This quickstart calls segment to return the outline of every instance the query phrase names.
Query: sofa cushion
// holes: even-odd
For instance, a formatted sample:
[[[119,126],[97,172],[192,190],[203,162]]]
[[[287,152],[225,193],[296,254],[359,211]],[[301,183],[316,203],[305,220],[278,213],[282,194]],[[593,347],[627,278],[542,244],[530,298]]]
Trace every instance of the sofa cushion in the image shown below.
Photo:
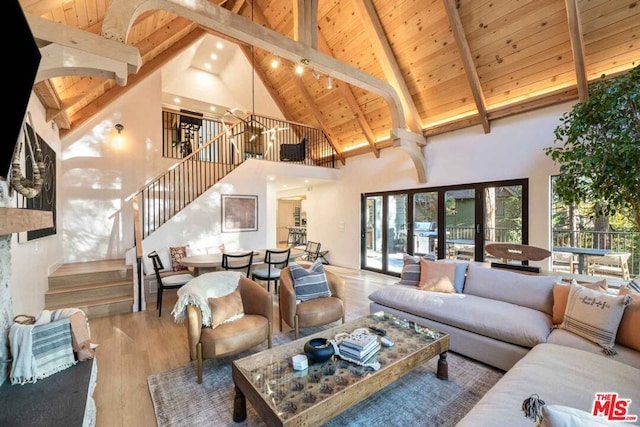
[[[422,259],[419,261],[420,269],[420,281],[417,286],[418,289],[422,290],[439,292],[452,293],[456,292],[454,285],[455,273],[455,265],[448,263],[439,263]]]
[[[640,290],[635,290],[632,286],[624,285],[619,288],[619,295],[629,295],[633,301],[625,308],[616,336],[616,342],[623,345],[634,349],[640,352]]]
[[[234,321],[244,316],[243,303],[239,287],[236,290],[227,295],[219,297],[209,297],[208,302],[211,310],[212,322],[212,329],[222,324]]]
[[[563,329],[556,328],[552,330],[547,339],[547,342],[550,343],[578,349],[591,353],[599,355],[605,358],[617,361],[634,367],[640,369],[640,352],[631,348],[619,344],[615,346],[616,350],[616,355],[604,355],[600,346],[594,342]]]
[[[553,287],[553,324],[559,324],[563,321],[570,289],[570,284],[559,283],[555,283]],[[603,292],[607,292],[608,286],[605,278],[604,280],[592,283],[585,283],[584,286],[590,289],[597,290]],[[577,283],[574,279],[571,283]]]
[[[369,295],[370,300],[383,306],[391,307],[408,313],[509,343],[526,347],[532,347],[537,344],[545,342],[552,328],[551,316],[540,311],[508,303],[470,295],[454,293],[450,294],[422,291],[410,286],[395,285],[385,287],[376,291]]]
[[[185,244],[184,246],[170,247],[169,248],[171,260],[171,270],[175,272],[179,271],[183,271],[187,268],[181,264],[181,259],[187,256],[187,247]]]
[[[164,268],[160,271],[167,272],[172,271],[172,264],[170,252],[169,247],[161,247],[163,248],[156,249],[156,251],[160,257],[160,260]],[[148,254],[143,257],[143,266],[145,274],[154,274],[153,261],[147,256]],[[149,251],[150,254],[153,251]]]
[[[413,256],[405,253],[403,256],[403,267],[401,273],[400,280],[397,284],[417,286],[420,280],[420,266],[419,261],[421,258],[417,256]],[[427,254],[422,258],[430,261],[434,261],[436,257],[431,254]]]
[[[501,426],[518,427],[533,427],[534,423],[525,417],[521,409],[523,400],[535,393],[549,405],[562,405],[588,412],[592,410],[596,392],[617,392],[620,399],[632,399],[632,414],[636,415],[640,414],[640,406],[636,406],[636,402],[640,402],[640,370],[597,354],[593,354],[577,349],[546,343],[534,347],[528,354],[514,365],[480,400],[455,427]]]
[[[595,427],[612,426],[619,425],[606,421],[601,417],[594,417],[591,412],[588,412],[562,405],[544,405],[542,408],[542,419],[538,427]]]
[[[443,263],[455,263],[455,276],[454,283],[455,291],[459,293],[463,292],[464,285],[466,277],[467,269],[470,264],[468,261],[464,261],[451,259],[440,259],[436,262]]]
[[[303,301],[316,298],[331,296],[331,293],[321,259],[319,257],[312,265],[307,268],[295,262],[291,263],[290,267],[290,271],[293,279],[294,289],[296,296],[296,300]]]
[[[562,280],[559,276],[536,276],[495,269],[488,269],[471,264],[468,269],[463,293],[519,305],[541,311],[550,315],[553,313],[553,284]]]
[[[617,332],[624,310],[631,300],[630,296],[618,295],[612,295],[590,289],[577,284],[571,284],[564,319],[559,327],[590,340],[603,347],[604,351],[611,354],[615,354],[614,345]]]

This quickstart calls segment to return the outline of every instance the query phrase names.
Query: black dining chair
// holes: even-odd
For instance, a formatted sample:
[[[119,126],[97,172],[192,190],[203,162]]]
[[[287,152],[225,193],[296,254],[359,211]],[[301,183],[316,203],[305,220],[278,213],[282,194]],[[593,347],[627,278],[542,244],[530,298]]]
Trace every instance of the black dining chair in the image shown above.
[[[164,290],[171,289],[178,289],[195,277],[191,274],[185,273],[169,275],[162,277],[161,273],[164,268],[164,266],[159,255],[156,251],[152,251],[148,255],[152,262],[156,277],[157,283],[157,308],[159,317],[161,317],[162,309],[162,302]]]
[[[264,263],[267,267],[254,270],[251,277],[254,280],[267,281],[267,291],[270,291],[270,284],[272,280],[274,283],[274,293],[277,294],[278,290],[278,285],[280,277],[281,268],[282,269],[288,266],[291,249],[289,248],[279,250],[266,250]]]
[[[248,278],[252,277],[251,276],[251,269],[253,261],[253,251],[245,253],[230,254],[224,253],[222,259],[222,268],[225,270],[240,270],[242,275]]]
[[[306,245],[302,259],[308,261],[313,262],[319,257],[320,253],[321,243],[310,241],[306,241]]]

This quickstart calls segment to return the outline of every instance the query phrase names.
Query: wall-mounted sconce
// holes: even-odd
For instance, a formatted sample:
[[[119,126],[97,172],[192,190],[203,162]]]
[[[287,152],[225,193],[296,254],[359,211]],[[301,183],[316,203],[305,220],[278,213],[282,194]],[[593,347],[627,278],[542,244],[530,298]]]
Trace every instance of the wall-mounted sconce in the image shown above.
[[[117,130],[117,134],[115,138],[115,145],[118,149],[119,148],[123,145],[123,139],[122,132],[124,128],[125,127],[121,124],[119,123],[115,125],[115,129]]]

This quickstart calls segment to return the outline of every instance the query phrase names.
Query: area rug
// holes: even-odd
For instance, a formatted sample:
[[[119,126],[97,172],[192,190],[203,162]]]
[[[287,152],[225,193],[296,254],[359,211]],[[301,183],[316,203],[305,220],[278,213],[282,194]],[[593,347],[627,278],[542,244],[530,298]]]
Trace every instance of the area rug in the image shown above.
[[[451,352],[448,356],[450,378],[446,381],[438,380],[435,376],[437,357],[419,367],[328,422],[326,427],[353,426],[383,426],[395,425],[454,426],[502,376],[504,372]],[[148,383],[158,427],[207,425],[212,426],[261,426],[265,425],[247,400],[247,419],[240,424],[233,421],[234,386],[231,377],[231,363],[234,359],[255,353],[260,347],[251,351],[232,357],[204,362],[203,384],[197,384],[195,361],[170,371],[148,376]],[[274,337],[274,346],[290,341],[292,334],[280,334]]]

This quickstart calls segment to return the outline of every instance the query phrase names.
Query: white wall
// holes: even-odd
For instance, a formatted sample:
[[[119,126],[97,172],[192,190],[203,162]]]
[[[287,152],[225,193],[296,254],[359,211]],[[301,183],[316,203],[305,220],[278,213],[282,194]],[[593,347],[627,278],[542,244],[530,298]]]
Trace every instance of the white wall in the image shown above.
[[[132,205],[124,200],[148,181],[167,169],[176,160],[162,159],[162,128],[160,76],[159,71],[147,78],[103,110],[100,114],[79,126],[62,140],[62,177],[61,182],[63,207],[65,214],[62,221],[65,262],[72,262],[121,258],[133,244]],[[122,146],[117,147],[114,143],[116,122],[124,125]]]
[[[314,221],[308,224],[308,239],[321,242],[323,250],[330,250],[329,258],[332,263],[353,268],[360,268],[360,197],[362,193],[420,188],[459,184],[523,178],[529,178],[529,244],[546,248],[550,246],[550,190],[549,186],[550,176],[558,172],[557,166],[543,152],[544,147],[552,145],[554,138],[553,131],[563,113],[571,108],[571,104],[563,104],[491,122],[491,133],[485,135],[479,126],[465,129],[430,138],[426,148],[428,168],[428,182],[424,184],[417,183],[415,169],[408,156],[400,148],[382,149],[379,160],[369,154],[348,159],[346,165],[341,168],[342,177],[339,183],[314,186],[307,194],[307,212],[314,212]],[[546,261],[540,265],[547,267]]]

